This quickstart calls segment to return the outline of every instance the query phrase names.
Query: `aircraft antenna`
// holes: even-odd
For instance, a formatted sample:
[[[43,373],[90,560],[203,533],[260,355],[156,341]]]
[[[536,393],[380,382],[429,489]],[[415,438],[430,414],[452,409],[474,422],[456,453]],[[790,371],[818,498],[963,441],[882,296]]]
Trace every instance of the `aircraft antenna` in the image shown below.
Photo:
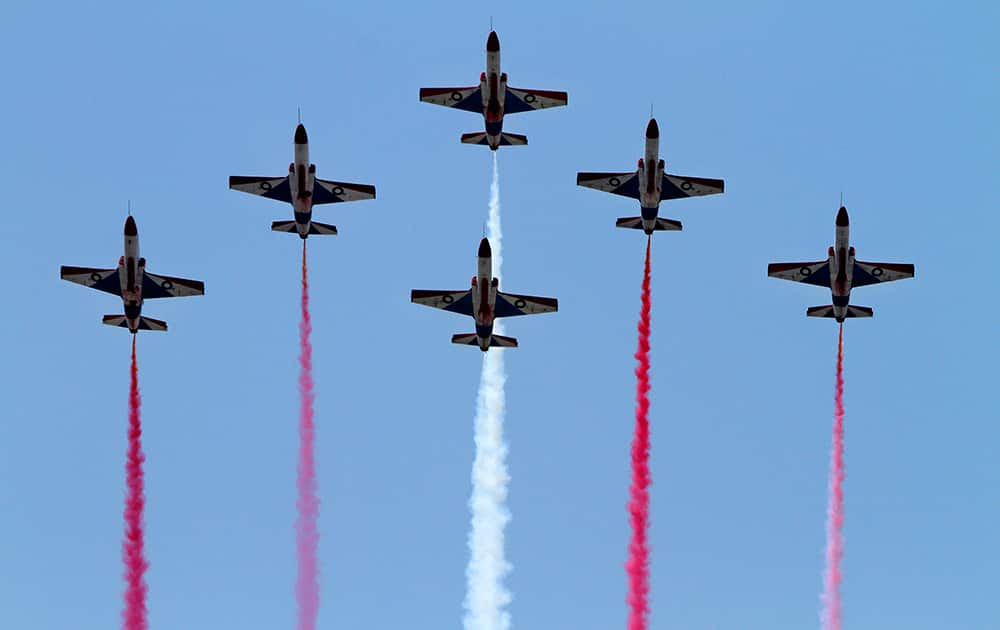
[[[844,205],[844,196],[843,191],[841,191],[840,196],[840,206],[843,207]]]
[[[297,111],[298,123],[301,124],[301,108],[299,107],[298,106]]]
[[[493,30],[493,16],[490,16],[490,27],[491,33]]]
[[[129,199],[127,202],[127,210],[128,216],[131,216],[131,202]]]

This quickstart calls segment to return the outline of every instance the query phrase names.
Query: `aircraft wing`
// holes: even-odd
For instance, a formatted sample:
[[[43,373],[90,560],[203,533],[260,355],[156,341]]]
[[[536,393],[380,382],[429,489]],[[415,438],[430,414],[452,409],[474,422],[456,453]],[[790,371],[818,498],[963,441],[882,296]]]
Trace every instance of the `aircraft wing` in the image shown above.
[[[483,113],[483,104],[481,86],[477,85],[472,87],[421,88],[419,95],[420,101],[477,113]]]
[[[287,176],[279,177],[235,176],[229,176],[229,188],[235,190],[290,203],[292,201],[290,187]]]
[[[204,294],[204,283],[200,281],[173,277],[156,275],[148,272],[144,272],[142,291],[142,297],[148,299],[191,296]]]
[[[681,176],[664,173],[661,184],[661,200],[665,200],[724,193],[724,181],[720,179],[715,179]]]
[[[498,291],[496,296],[495,317],[507,317],[554,312],[558,310],[558,301],[554,298],[541,297],[504,293]]]
[[[337,182],[317,178],[314,180],[313,199],[313,205],[373,199],[376,197],[376,189],[372,185]]]
[[[67,266],[62,266],[60,270],[60,277],[65,280],[119,296],[121,296],[121,284],[117,268],[111,269],[101,269]]]
[[[579,172],[577,176],[577,185],[595,189],[610,193],[637,199],[639,198],[639,181],[637,172],[617,173]]]
[[[829,260],[814,262],[772,263],[768,265],[768,275],[772,277],[826,287],[831,287],[830,277]]]
[[[913,277],[915,272],[913,264],[903,264],[855,261],[852,276],[852,287],[857,287],[899,280]]]
[[[559,91],[531,90],[508,87],[505,90],[504,114],[510,114],[568,105],[568,93]]]
[[[411,302],[470,316],[473,316],[473,304],[471,290],[459,291],[417,290],[411,290]]]

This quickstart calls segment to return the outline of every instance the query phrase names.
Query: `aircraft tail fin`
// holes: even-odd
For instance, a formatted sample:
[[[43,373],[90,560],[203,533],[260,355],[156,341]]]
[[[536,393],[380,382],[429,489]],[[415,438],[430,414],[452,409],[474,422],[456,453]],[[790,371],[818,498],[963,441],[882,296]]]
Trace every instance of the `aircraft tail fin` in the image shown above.
[[[165,321],[140,316],[138,330],[162,331],[167,331],[167,325]],[[102,324],[118,327],[128,328],[128,319],[123,315],[105,315],[102,319]]]
[[[490,343],[490,347],[518,347],[518,342],[516,338],[509,337],[498,335],[492,335]],[[452,343],[463,345],[479,346],[478,336],[474,333],[467,334],[455,334],[452,338]]]
[[[332,225],[311,221],[308,235],[335,235],[338,233],[336,227]],[[291,233],[298,234],[297,225],[296,221],[274,221],[271,227],[272,231]]]
[[[809,307],[806,313],[808,317],[835,318],[835,313],[833,305],[824,305],[822,306]],[[852,305],[848,305],[846,313],[846,318],[862,318],[873,317],[873,309],[869,307]]]
[[[677,231],[682,230],[682,223],[679,221],[657,217],[655,221],[654,231]],[[641,217],[623,217],[617,219],[615,227],[644,230],[643,221]]]
[[[527,145],[528,141],[526,136],[518,134],[506,133],[501,133],[499,146],[520,146]],[[489,146],[488,135],[484,132],[465,133],[461,137],[461,143]]]

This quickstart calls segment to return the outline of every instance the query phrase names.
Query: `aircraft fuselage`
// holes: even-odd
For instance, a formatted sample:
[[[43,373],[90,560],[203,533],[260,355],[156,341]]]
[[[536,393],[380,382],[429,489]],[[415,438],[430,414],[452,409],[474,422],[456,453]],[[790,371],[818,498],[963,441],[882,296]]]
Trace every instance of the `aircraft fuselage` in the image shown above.
[[[486,72],[481,74],[481,90],[487,140],[491,150],[497,150],[500,146],[503,123],[507,76],[500,71],[500,52],[499,41],[495,32],[491,32],[487,42],[486,63]]]
[[[473,277],[471,290],[473,303],[473,313],[477,338],[480,348],[485,351],[489,349],[494,329],[496,297],[498,288],[498,279],[493,277],[491,249],[487,238],[482,238],[477,256],[477,274]]]
[[[644,230],[648,236],[653,233],[656,223],[661,196],[662,182],[665,166],[664,160],[659,159],[659,136],[658,127],[655,119],[651,119],[647,127],[644,157],[639,160],[637,175],[639,181],[641,213]]]
[[[134,220],[130,215],[126,221],[124,231],[124,254],[119,261],[119,274],[124,311],[130,332],[136,333],[139,328],[142,304],[143,304],[142,289],[144,274],[145,259],[139,256],[139,243],[136,225]]]
[[[847,316],[847,308],[849,304],[855,255],[854,248],[849,245],[849,218],[845,207],[841,207],[837,214],[835,234],[835,243],[828,251],[831,280],[832,301],[836,320],[841,323]]]
[[[293,161],[289,166],[289,173],[288,177],[297,231],[301,238],[307,238],[310,229],[313,201],[313,190],[315,178],[315,165],[310,163],[309,156],[308,138],[304,126],[299,124],[295,132],[294,155]]]

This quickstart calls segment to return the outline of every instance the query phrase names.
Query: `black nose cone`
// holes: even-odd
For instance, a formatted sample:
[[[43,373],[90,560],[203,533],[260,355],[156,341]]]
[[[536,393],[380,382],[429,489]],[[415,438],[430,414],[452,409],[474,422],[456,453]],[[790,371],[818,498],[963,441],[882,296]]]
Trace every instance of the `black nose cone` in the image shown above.
[[[646,135],[646,139],[654,139],[659,137],[659,131],[657,123],[655,118],[651,118],[647,126]]]
[[[294,140],[295,144],[307,144],[308,140],[306,131],[304,126],[300,123],[297,127],[295,132],[295,136]]]
[[[498,52],[500,48],[499,41],[498,37],[495,31],[491,31],[487,43],[487,52]]]
[[[841,206],[838,211],[836,219],[836,226],[840,227],[844,227],[849,225],[849,220],[847,211],[845,207]]]
[[[489,242],[487,238],[483,238],[480,243],[478,253],[478,257],[482,258],[486,258],[491,257],[491,248]]]
[[[124,234],[127,236],[133,236],[133,237],[137,235],[137,229],[136,224],[132,216],[128,216],[126,222],[125,221]]]

